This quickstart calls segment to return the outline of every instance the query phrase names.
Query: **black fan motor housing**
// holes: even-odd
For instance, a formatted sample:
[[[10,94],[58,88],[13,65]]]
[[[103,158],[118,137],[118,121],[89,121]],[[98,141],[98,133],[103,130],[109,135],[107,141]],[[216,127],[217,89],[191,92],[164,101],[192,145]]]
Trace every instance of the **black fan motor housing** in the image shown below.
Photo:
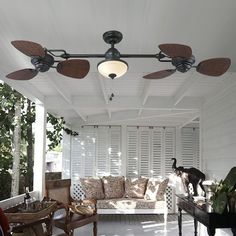
[[[195,57],[193,55],[189,58],[187,58],[177,57],[172,59],[172,65],[175,66],[177,71],[184,73],[188,71],[189,71],[189,68],[190,70],[192,66],[195,62]]]
[[[41,71],[39,72],[44,72],[48,71],[53,64],[54,64],[54,60],[53,56],[52,56],[48,54],[46,54],[45,57],[41,58],[43,57],[32,57],[31,59],[31,63],[35,66],[36,70]]]

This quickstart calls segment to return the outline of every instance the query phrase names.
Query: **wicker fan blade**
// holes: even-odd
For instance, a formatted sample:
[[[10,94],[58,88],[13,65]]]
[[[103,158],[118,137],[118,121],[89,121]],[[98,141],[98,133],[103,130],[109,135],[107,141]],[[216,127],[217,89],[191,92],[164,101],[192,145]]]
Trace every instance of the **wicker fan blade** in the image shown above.
[[[144,76],[143,78],[148,79],[161,79],[169,76],[173,74],[176,70],[174,69],[169,69],[167,70],[163,70],[149,74]]]
[[[228,58],[214,58],[206,60],[205,60],[199,63],[196,69],[199,73],[210,76],[220,76],[224,74],[229,68],[231,63],[231,60]]]
[[[35,77],[38,73],[38,71],[34,69],[21,69],[23,70],[19,70],[11,73],[5,76],[7,77],[7,78],[15,80],[29,80]]]
[[[78,79],[81,79],[85,77],[89,71],[90,67],[90,65],[88,61],[86,60],[76,59],[73,59],[64,61],[58,63],[57,68],[57,72],[63,75]]]
[[[34,42],[29,41],[17,40],[11,42],[13,46],[24,54],[31,57],[35,56],[44,57],[45,55],[45,51],[43,47],[39,44]]]
[[[185,58],[190,58],[192,55],[192,50],[189,46],[185,45],[177,44],[162,44],[158,46],[160,47],[159,48],[163,53],[172,58],[180,57]]]

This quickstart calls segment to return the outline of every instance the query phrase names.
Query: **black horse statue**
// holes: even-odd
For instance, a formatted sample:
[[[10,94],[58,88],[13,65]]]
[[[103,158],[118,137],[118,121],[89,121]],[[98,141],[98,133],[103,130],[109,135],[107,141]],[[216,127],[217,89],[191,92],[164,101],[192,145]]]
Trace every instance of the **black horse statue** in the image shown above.
[[[192,184],[194,194],[192,195],[197,196],[198,196],[198,189],[197,191],[198,184],[204,192],[205,194],[205,191],[202,183],[205,179],[205,174],[203,173],[199,170],[193,167],[189,168],[185,168],[182,166],[177,167],[176,164],[177,163],[176,158],[172,158],[173,163],[172,165],[172,169],[175,173],[175,174],[181,178],[183,185],[185,190],[188,194],[190,197],[189,184]]]

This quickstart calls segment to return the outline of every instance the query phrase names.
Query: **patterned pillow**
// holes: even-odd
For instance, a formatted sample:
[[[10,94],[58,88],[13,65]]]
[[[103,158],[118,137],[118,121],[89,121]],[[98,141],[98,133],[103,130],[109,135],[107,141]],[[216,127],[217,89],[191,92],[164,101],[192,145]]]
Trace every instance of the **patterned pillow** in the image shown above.
[[[85,193],[85,198],[88,199],[104,199],[104,194],[103,189],[102,182],[100,178],[81,178],[80,180],[82,187],[82,188]]]
[[[168,185],[169,179],[167,178],[161,182],[158,189],[156,197],[157,202],[159,200],[164,200],[164,196],[166,189]]]
[[[144,198],[146,200],[164,200],[164,196],[167,185],[168,185],[169,179],[162,180],[155,178],[150,178],[148,182],[147,187]]]
[[[127,178],[125,182],[125,197],[132,198],[143,198],[145,192],[148,179],[146,178],[141,177],[139,178]]]
[[[103,178],[102,176],[102,180],[105,196],[105,198],[119,198],[123,197],[124,193],[124,180],[125,180],[123,176],[104,176]]]

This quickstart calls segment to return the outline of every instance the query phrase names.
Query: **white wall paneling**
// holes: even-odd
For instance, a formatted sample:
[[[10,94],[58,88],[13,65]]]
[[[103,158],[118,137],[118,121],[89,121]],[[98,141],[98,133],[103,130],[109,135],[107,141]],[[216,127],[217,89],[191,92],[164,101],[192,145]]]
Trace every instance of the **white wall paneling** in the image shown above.
[[[202,114],[202,119],[201,126],[202,132],[201,141],[202,153],[203,167],[209,179],[218,179],[216,180],[224,179],[231,168],[236,165],[236,160],[235,156],[236,150],[236,87],[231,85],[221,96],[215,97],[215,99],[212,98],[203,105]]]

